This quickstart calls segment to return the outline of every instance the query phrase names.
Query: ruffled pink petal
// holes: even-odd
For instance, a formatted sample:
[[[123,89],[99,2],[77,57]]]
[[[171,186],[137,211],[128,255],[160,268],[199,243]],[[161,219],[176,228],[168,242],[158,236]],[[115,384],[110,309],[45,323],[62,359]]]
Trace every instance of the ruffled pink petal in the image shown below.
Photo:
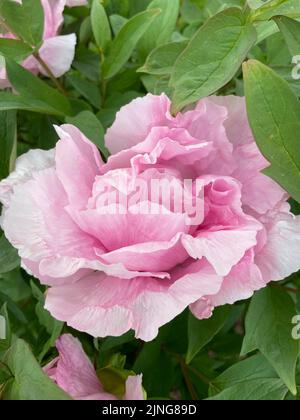
[[[165,126],[169,124],[172,120],[170,113],[170,101],[166,95],[156,96],[149,94],[143,98],[138,98],[122,108],[118,113],[115,121],[111,128],[108,128],[105,139],[106,145],[112,154],[118,153],[122,150],[130,148],[142,141],[144,141],[152,127]]]
[[[60,127],[56,127],[60,140],[56,146],[56,172],[68,196],[69,201],[73,208],[80,209],[86,207],[88,200],[92,194],[92,190],[95,178],[100,172],[102,161],[100,154],[96,146],[85,137],[75,126],[69,125],[64,125]]]
[[[183,241],[184,246],[188,253],[191,257],[200,259],[205,257],[214,268],[217,274],[224,276],[228,275],[232,268],[242,259],[246,252],[257,244],[257,229],[253,228],[252,230],[241,227],[240,229],[232,230],[223,230],[212,232],[205,232],[199,235],[195,238],[189,235],[184,236]]]
[[[115,264],[118,262],[123,264],[128,270],[149,271],[154,273],[167,272],[179,264],[183,263],[189,256],[182,243],[182,234],[180,233],[173,237],[170,241],[164,242],[151,242],[134,245],[118,249],[109,253],[105,253],[101,255],[101,259],[108,264]]]
[[[95,248],[98,244],[96,240],[81,231],[65,211],[64,207],[68,204],[66,195],[53,167],[33,174],[34,179],[27,182],[14,188],[14,193],[11,198],[9,208],[7,208],[3,216],[3,227],[7,237],[14,246],[18,249],[20,256],[24,259],[39,262],[45,259],[64,255],[69,257],[85,259],[89,260],[95,258]]]
[[[31,150],[27,153],[19,157],[16,162],[15,170],[7,178],[0,182],[0,201],[4,206],[8,207],[15,187],[24,183],[33,178],[33,173],[49,168],[54,167],[55,162],[54,159],[54,150],[45,151],[36,149],[37,150]]]
[[[174,275],[174,280],[163,280],[138,278],[129,280],[108,277],[100,273],[95,273],[70,286],[54,287],[49,290],[46,299],[46,307],[56,319],[63,320],[74,328],[88,333],[96,337],[119,336],[131,329],[136,330],[136,337],[149,342],[156,337],[159,328],[179,314],[190,304],[198,300],[203,296],[217,293],[222,283],[222,278],[216,275],[208,265],[198,262],[197,265],[192,265]]]

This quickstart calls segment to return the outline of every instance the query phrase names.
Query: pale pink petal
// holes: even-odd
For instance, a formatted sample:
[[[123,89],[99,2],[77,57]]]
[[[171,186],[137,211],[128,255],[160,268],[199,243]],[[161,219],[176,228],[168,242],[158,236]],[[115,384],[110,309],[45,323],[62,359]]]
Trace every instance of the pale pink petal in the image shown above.
[[[126,382],[126,393],[124,399],[125,400],[144,400],[144,394],[142,386],[142,375],[139,375],[135,376],[129,376]]]
[[[51,37],[55,37],[58,33],[63,23],[63,13],[66,2],[66,0],[41,0],[44,11],[45,20],[44,27],[44,40]]]
[[[58,179],[54,169],[50,168],[39,172],[34,173],[34,179],[29,181],[14,188],[14,193],[11,198],[9,207],[5,212],[3,218],[3,227],[7,237],[10,241],[18,250],[21,257],[32,261],[39,262],[44,259],[64,255],[70,257],[91,259],[95,258],[95,248],[98,244],[96,240],[81,231],[65,211],[64,207],[68,204],[66,195],[62,186]]]
[[[127,269],[137,271],[143,272],[144,270],[155,273],[163,272],[167,272],[179,264],[183,263],[189,256],[182,243],[182,234],[180,233],[169,241],[165,242],[151,242],[134,245],[118,249],[109,253],[101,254],[101,258],[105,263],[110,264],[122,263]]]
[[[129,280],[108,277],[100,273],[95,273],[70,286],[54,287],[48,291],[46,299],[46,307],[56,319],[64,320],[72,327],[90,334],[96,337],[113,336],[119,336],[131,329],[136,330],[136,337],[149,342],[156,337],[159,327],[165,324],[179,314],[190,304],[198,300],[203,296],[217,293],[222,283],[222,278],[216,275],[212,269],[203,263],[199,262],[177,273],[172,281],[140,278]]]
[[[95,178],[100,172],[102,161],[100,154],[96,146],[85,137],[75,126],[69,125],[64,125],[61,127],[56,127],[60,140],[56,146],[56,171],[59,178],[62,183],[67,194],[71,205],[75,208],[80,209],[86,207],[88,200],[92,194],[92,190]]]
[[[232,268],[242,259],[246,252],[257,244],[257,230],[253,226],[253,230],[241,227],[240,229],[209,232],[205,232],[195,238],[187,234],[183,239],[184,246],[190,256],[194,258],[201,258],[205,257],[215,269],[217,274],[224,276],[228,275]]]
[[[111,128],[108,129],[105,137],[106,145],[112,154],[118,153],[122,150],[127,149],[137,144],[145,139],[152,127],[168,125],[172,118],[170,114],[170,101],[164,94],[160,96],[156,96],[149,94],[143,98],[138,98],[122,108],[118,113],[115,121]]]
[[[49,365],[44,368],[45,372],[50,376],[52,380],[75,400],[88,399],[92,399],[96,396],[100,399],[115,399],[104,391],[96,374],[96,372],[91,362],[85,353],[79,340],[68,334],[66,334],[59,338],[56,344],[59,353],[59,357]]]
[[[75,33],[69,35],[65,35],[53,37],[45,39],[39,51],[39,55],[47,65],[53,74],[56,78],[60,77],[70,70],[75,55],[76,37]],[[48,76],[48,72],[40,64],[39,71],[44,75]]]
[[[19,157],[16,161],[15,170],[7,178],[0,182],[0,200],[4,205],[8,207],[15,187],[24,183],[33,178],[33,173],[49,168],[54,167],[55,163],[54,158],[54,150],[45,151],[36,149],[37,150],[31,150],[27,153]]]
[[[88,4],[88,0],[66,0],[66,5],[69,7],[73,7],[84,6]]]
[[[300,216],[296,217],[288,213],[281,213],[270,217],[267,226],[268,231],[267,236],[267,242],[264,248],[256,256],[255,261],[262,273],[265,282],[282,280],[299,270],[300,252]]]

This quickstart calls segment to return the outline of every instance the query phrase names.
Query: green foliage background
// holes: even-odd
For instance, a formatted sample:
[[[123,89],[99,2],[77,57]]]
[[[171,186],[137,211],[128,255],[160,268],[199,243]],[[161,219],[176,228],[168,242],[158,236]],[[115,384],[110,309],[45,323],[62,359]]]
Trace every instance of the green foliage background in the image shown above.
[[[9,90],[0,92],[0,179],[5,178],[13,168],[16,157],[32,148],[51,149],[57,140],[52,124],[67,122],[77,125],[99,148],[104,156],[109,156],[104,144],[104,131],[111,125],[119,108],[135,98],[150,92],[157,94],[165,92],[172,96],[174,112],[212,93],[246,95],[250,123],[259,146],[272,165],[266,172],[291,194],[293,211],[299,215],[300,187],[300,81],[292,78],[294,56],[300,55],[300,0],[227,0],[92,0],[87,7],[66,9],[63,33],[76,32],[79,39],[71,71],[58,80],[34,76],[18,65],[29,54],[38,54],[43,32],[43,13],[38,0],[23,0],[23,7],[18,7],[9,0],[0,0],[0,31],[5,32],[4,21],[18,36],[18,40],[0,39],[0,54],[5,60],[9,79],[18,95]],[[300,399],[299,341],[292,339],[293,318],[300,310],[300,276],[296,274],[255,294],[251,300],[217,309],[212,318],[206,321],[198,321],[187,311],[160,330],[159,336],[151,344],[136,340],[131,332],[120,338],[95,339],[71,330],[66,325],[53,319],[43,307],[45,289],[21,269],[18,255],[0,232],[0,307],[9,327],[7,339],[0,341],[0,394],[2,399],[69,399],[42,372],[41,367],[56,356],[55,341],[64,332],[70,332],[79,337],[87,353],[92,356],[104,385],[117,394],[124,369],[143,374],[143,384],[150,399],[273,400]]]

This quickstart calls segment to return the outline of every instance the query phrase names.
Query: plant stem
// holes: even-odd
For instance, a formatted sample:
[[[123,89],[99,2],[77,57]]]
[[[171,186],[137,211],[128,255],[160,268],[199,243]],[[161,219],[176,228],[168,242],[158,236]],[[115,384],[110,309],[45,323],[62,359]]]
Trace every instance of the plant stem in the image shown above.
[[[300,291],[299,289],[295,289],[293,288],[281,285],[271,284],[271,287],[287,291],[288,292],[294,293],[295,294],[300,295]]]
[[[54,75],[49,67],[40,56],[38,53],[34,53],[33,55],[34,57],[45,71],[49,77],[58,89],[59,91],[65,95],[67,94],[63,87],[58,80]]]

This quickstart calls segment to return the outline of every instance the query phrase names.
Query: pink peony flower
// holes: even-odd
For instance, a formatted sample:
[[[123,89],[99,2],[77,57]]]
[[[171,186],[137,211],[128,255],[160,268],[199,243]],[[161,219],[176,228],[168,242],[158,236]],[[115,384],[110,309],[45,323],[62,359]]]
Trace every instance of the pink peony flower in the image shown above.
[[[98,378],[93,365],[85,353],[79,340],[69,334],[65,334],[58,339],[56,344],[59,354],[57,358],[44,367],[44,371],[55,383],[75,400],[117,400],[117,396],[107,393],[104,389]],[[144,400],[142,384],[142,375],[137,376],[129,376],[126,382],[124,400]]]
[[[43,43],[39,50],[39,55],[47,65],[55,77],[60,77],[69,70],[73,61],[75,52],[76,38],[76,34],[64,35],[59,35],[60,29],[63,23],[63,12],[66,5],[70,7],[87,4],[87,0],[41,0],[45,15],[44,28]],[[35,74],[41,73],[47,77],[47,74],[44,69],[33,56],[30,56],[24,60],[23,65],[25,68]],[[6,88],[11,86],[6,74],[5,66],[5,62],[2,58],[0,61],[0,88]],[[13,34],[7,33],[4,35],[0,35],[0,37],[11,38],[16,38]],[[21,4],[23,0],[13,0]]]
[[[248,124],[244,99],[236,97],[211,97],[200,101],[195,108],[179,114],[174,118],[170,113],[170,100],[164,95],[158,96],[148,95],[122,108],[106,135],[106,144],[112,154],[107,163],[103,162],[97,148],[75,127],[68,125],[56,128],[60,138],[54,151],[33,150],[18,159],[16,169],[8,178],[0,183],[0,199],[4,206],[1,224],[7,238],[18,250],[24,268],[50,287],[46,299],[46,307],[55,318],[66,322],[74,328],[97,337],[118,336],[133,328],[137,337],[149,341],[156,337],[159,327],[169,322],[189,306],[199,319],[210,317],[214,307],[246,299],[273,280],[281,280],[300,268],[300,218],[292,215],[287,201],[288,195],[272,180],[260,172],[269,165],[255,144]],[[139,212],[135,203],[124,203],[124,198],[137,191],[139,185],[149,186],[153,180],[175,181],[176,191],[185,191],[184,180],[192,180],[194,184],[187,197],[194,203],[198,196],[196,183],[201,180],[204,205],[202,217],[197,225],[190,224],[191,212],[175,209],[175,191],[169,209],[164,202],[164,191],[154,198],[144,194],[141,203],[145,208],[150,203],[156,213]],[[125,185],[131,185],[129,195]]]

